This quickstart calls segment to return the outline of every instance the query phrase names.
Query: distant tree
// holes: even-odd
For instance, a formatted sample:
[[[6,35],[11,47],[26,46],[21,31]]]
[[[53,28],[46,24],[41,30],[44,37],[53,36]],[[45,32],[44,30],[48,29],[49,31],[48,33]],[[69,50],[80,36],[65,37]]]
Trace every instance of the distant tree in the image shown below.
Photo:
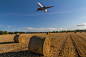
[[[30,33],[33,34],[34,34],[34,32]]]
[[[67,30],[67,32],[74,32],[74,30]]]
[[[62,32],[66,32],[66,30],[62,30]]]
[[[58,33],[58,31],[55,32]]]
[[[53,31],[53,33],[56,33],[56,31]]]
[[[61,33],[64,32],[62,29]]]
[[[7,31],[2,32],[5,34],[7,34]]]
[[[43,32],[38,32],[41,33]]]
[[[83,31],[86,32],[86,29]]]
[[[13,32],[8,32],[8,34],[13,34]]]
[[[17,32],[20,34],[25,34],[25,32]]]
[[[3,31],[0,31],[1,36],[3,33],[4,35]]]
[[[76,30],[74,31],[79,32],[81,30]]]
[[[59,33],[62,33],[62,31],[59,31]]]

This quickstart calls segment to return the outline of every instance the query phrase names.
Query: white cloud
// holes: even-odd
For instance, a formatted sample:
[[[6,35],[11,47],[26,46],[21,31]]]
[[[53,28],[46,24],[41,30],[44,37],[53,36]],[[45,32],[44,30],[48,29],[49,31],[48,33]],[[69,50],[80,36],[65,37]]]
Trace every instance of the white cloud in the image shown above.
[[[40,28],[37,30],[45,30],[45,28]]]
[[[58,29],[62,29],[64,28],[60,28]]]
[[[29,30],[56,30],[56,28],[31,28],[27,27],[29,28],[24,28],[22,29]]]
[[[8,26],[0,25],[0,26],[7,27],[11,27],[13,26]]]
[[[31,28],[27,27],[29,28],[24,28],[22,29],[31,30],[37,30],[35,28]]]
[[[46,30],[56,30],[56,28],[46,28]]]
[[[8,27],[13,27],[11,26],[5,26]]]
[[[86,23],[82,24],[78,24],[77,26],[86,26]]]
[[[85,26],[84,28],[86,28]]]

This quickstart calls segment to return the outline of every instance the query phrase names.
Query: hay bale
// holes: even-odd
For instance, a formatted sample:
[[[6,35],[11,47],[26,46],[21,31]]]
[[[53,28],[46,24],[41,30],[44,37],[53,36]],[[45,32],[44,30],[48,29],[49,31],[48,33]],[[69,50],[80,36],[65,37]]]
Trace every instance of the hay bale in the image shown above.
[[[76,33],[76,31],[73,32]]]
[[[81,31],[80,32],[81,34]]]
[[[51,49],[50,44],[50,39],[51,38],[47,37],[44,42],[43,49],[43,55],[49,57],[51,54],[50,47]]]
[[[46,34],[50,34],[48,31]]]
[[[14,37],[14,41],[18,43],[22,43],[25,42],[25,35],[15,35]]]
[[[67,30],[66,33],[68,33]]]
[[[45,55],[45,56],[49,54],[50,48],[50,38],[48,36],[38,35],[34,35],[36,36],[32,36],[29,42],[28,48],[30,52],[33,52],[39,54]]]

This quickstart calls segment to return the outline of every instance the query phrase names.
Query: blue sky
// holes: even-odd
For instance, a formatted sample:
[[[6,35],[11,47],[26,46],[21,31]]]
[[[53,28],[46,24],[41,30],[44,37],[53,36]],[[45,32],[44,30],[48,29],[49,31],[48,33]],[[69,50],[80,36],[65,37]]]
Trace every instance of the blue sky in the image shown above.
[[[5,31],[26,31],[24,32],[28,31],[32,32],[35,31],[33,32],[42,31],[48,31],[59,30],[57,31],[62,30],[68,30],[79,29],[77,28],[81,29],[85,29],[86,27],[86,0],[0,0],[0,30]],[[48,7],[46,6],[55,6],[46,10],[51,11],[49,12],[44,13],[42,10],[42,12],[40,11],[36,12],[37,8],[39,8],[39,5],[38,7],[37,2],[39,2],[43,5],[42,6]]]

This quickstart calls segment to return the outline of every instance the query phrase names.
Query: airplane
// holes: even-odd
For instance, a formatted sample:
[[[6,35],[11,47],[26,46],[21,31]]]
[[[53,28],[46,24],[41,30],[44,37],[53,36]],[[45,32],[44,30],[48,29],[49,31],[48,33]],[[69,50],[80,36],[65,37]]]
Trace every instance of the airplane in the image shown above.
[[[37,11],[36,9],[36,12],[41,10],[42,11],[43,9],[44,13],[46,12],[50,12],[45,9],[53,7],[55,6],[44,7],[46,6],[43,7],[39,2],[37,3],[40,8],[39,7]]]

